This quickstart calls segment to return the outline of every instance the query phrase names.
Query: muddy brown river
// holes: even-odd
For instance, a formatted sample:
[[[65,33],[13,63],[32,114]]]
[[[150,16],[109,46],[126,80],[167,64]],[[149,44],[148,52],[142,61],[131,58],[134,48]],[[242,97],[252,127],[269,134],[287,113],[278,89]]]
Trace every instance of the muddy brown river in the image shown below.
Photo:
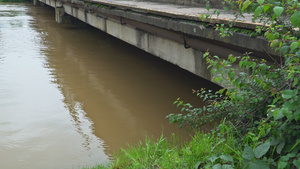
[[[211,87],[212,84],[140,50],[103,33],[96,29],[86,26],[67,25],[57,24],[54,17],[54,9],[47,7],[35,7],[29,4],[0,3],[0,169],[74,169],[109,162],[112,158],[112,154],[128,144],[135,144],[147,136],[157,138],[163,133],[167,138],[172,133],[177,133],[186,140],[190,137],[183,130],[179,130],[177,125],[170,125],[165,117],[166,115],[181,111],[172,104],[179,97],[201,107],[201,102],[192,93],[192,89],[199,89],[203,87]]]

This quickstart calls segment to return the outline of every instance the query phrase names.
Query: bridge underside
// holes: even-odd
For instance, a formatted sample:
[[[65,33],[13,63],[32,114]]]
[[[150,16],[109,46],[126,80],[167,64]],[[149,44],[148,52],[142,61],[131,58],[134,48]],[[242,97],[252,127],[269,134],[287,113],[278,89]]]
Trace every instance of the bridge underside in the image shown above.
[[[233,47],[227,47],[231,45],[220,45],[217,43],[212,43],[212,40],[204,39],[186,34],[187,33],[166,29],[148,24],[132,19],[116,15],[95,10],[84,5],[74,5],[74,3],[55,0],[38,0],[41,2],[55,8],[56,20],[59,24],[64,22],[65,13],[72,16],[115,37],[139,48],[160,58],[176,65],[192,73],[210,81],[212,81],[212,77],[203,58],[203,53],[209,49],[210,49],[211,53],[222,57],[226,57],[230,54],[238,55],[242,55],[245,50],[246,49],[242,47],[237,50]],[[198,31],[191,27],[193,33]],[[202,28],[198,26],[197,30]],[[37,0],[34,0],[36,4]]]

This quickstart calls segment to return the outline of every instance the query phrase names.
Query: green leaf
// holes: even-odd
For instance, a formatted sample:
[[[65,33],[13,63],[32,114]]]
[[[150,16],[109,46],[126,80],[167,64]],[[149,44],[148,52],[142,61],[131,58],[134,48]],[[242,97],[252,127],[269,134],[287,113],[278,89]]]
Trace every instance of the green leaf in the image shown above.
[[[243,3],[242,11],[244,11],[252,2],[253,1],[247,0]]]
[[[229,72],[228,75],[229,76],[231,80],[233,80],[236,74],[234,73],[236,72]]]
[[[293,153],[288,153],[290,154],[285,155],[290,158],[293,158],[297,155]]]
[[[254,162],[250,164],[249,169],[270,169],[267,163],[261,160],[258,160],[254,161]]]
[[[232,63],[234,63],[237,59],[237,57],[234,57],[231,62]]]
[[[282,98],[286,99],[290,99],[291,98],[294,96],[295,96],[295,91],[293,90],[284,90],[282,93]]]
[[[275,47],[278,45],[279,41],[280,40],[276,39],[272,41],[270,45],[270,47],[274,48]]]
[[[229,11],[228,7],[223,7],[224,10]]]
[[[242,67],[244,63],[245,62],[241,61],[239,63],[239,67],[242,68]]]
[[[300,79],[296,77],[295,79],[294,77],[294,81],[292,85],[294,88],[296,84],[297,85],[299,80]]]
[[[202,162],[203,161],[199,161],[195,164],[194,168],[197,169],[198,169]]]
[[[215,164],[213,167],[213,169],[222,169],[222,168],[221,164]]]
[[[259,6],[259,8],[258,6],[254,12],[254,18],[258,17],[263,11],[263,6]]]
[[[285,142],[284,141],[282,142],[277,146],[276,151],[279,155],[280,154],[285,145]]]
[[[233,162],[233,160],[232,156],[228,155],[221,155],[220,158],[225,161],[228,162]]]
[[[247,166],[252,160],[251,161],[243,158],[242,161],[243,166]]]
[[[199,16],[202,21],[204,20],[204,14],[200,14]]]
[[[209,12],[210,7],[209,3],[208,5],[207,3],[206,8]]]
[[[291,51],[295,50],[298,46],[299,43],[297,42],[293,42],[290,46]]]
[[[273,138],[270,142],[271,146],[274,146],[279,144],[280,142],[281,144],[281,140],[277,138]]]
[[[296,159],[293,161],[293,164],[297,167],[295,168],[300,168],[300,158]]]
[[[281,110],[277,109],[275,111],[274,109],[273,115],[275,120],[278,120],[283,118],[284,116]]]
[[[264,2],[264,0],[257,0],[257,1],[261,6]]]
[[[272,16],[271,20],[272,22],[275,21],[276,17],[276,14]]]
[[[285,162],[289,160],[289,157],[287,156],[283,156],[278,160],[281,161]]]
[[[223,164],[222,167],[222,169],[234,169],[232,165],[227,164]]]
[[[209,158],[207,159],[210,160],[212,162],[213,162],[219,158],[220,157],[218,157],[215,155],[214,155]]]
[[[278,164],[278,169],[284,169],[287,165],[288,163],[283,161],[279,161]]]
[[[264,12],[265,12],[271,7],[266,5],[265,5],[264,8]]]
[[[291,110],[290,112],[290,109],[285,108],[281,108],[283,109],[281,110],[283,115],[287,117],[289,119],[287,120],[292,120],[292,116],[293,114]]]
[[[284,8],[282,7],[276,6],[276,8],[275,6],[273,10],[276,15],[276,16],[280,17],[284,10]]]
[[[207,57],[208,55],[209,57],[209,52],[205,52],[203,55],[203,58]]]
[[[254,153],[256,158],[260,158],[261,157],[267,153],[270,147],[270,142],[265,142],[267,143],[264,143],[260,145],[255,149]]]
[[[292,24],[296,27],[300,27],[300,11],[298,11],[294,13],[290,18]]]
[[[299,109],[295,111],[294,116],[294,117],[296,121],[300,120],[300,109]]]
[[[211,168],[216,169],[234,169],[232,165],[224,164],[225,165],[217,164],[216,164]]]
[[[211,69],[211,73],[214,74],[217,70],[218,69]]]
[[[280,52],[283,54],[286,54],[288,52],[289,48],[289,46],[284,46],[280,48]]]
[[[249,161],[253,160],[254,156],[254,153],[252,147],[248,146],[246,147],[245,148],[243,152],[242,157],[247,160],[251,160]]]

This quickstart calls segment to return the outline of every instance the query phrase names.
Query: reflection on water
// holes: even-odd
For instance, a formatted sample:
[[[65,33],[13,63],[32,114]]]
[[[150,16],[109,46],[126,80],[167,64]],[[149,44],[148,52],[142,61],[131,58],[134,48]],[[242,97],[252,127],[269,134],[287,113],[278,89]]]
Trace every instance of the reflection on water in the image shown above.
[[[85,113],[80,106],[79,102],[72,102],[72,98],[62,94],[57,84],[50,82],[55,80],[50,70],[44,66],[47,63],[44,51],[48,48],[43,42],[43,38],[47,35],[34,29],[32,25],[36,24],[36,20],[27,14],[30,9],[23,5],[14,5],[0,4],[0,11],[1,15],[0,20],[0,99],[0,156],[1,160],[0,164],[0,168],[10,169],[21,168],[34,168],[38,169],[43,168],[78,168],[79,166],[94,165],[97,163],[107,162],[109,158],[104,151],[103,142],[93,134],[92,123],[85,115]],[[1,12],[7,13],[10,12],[7,16]]]
[[[187,139],[189,135],[178,129],[178,125],[169,125],[165,116],[170,113],[179,112],[172,102],[179,97],[200,107],[202,103],[191,93],[191,89],[198,89],[213,84],[206,84],[207,82],[122,42],[121,42],[90,27],[80,27],[73,25],[59,25],[54,22],[54,9],[46,7],[35,7],[28,5],[12,5],[0,3],[0,148],[0,159],[6,162],[0,164],[0,168],[78,168],[79,166],[92,165],[109,161],[111,154],[130,143],[136,143],[147,135],[159,137],[163,131],[167,137],[172,133],[178,133]]]

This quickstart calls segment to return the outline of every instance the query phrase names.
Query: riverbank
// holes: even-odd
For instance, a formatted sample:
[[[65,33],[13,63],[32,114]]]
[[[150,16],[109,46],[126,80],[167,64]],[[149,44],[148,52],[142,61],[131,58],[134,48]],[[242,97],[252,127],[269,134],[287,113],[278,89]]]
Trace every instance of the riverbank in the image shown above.
[[[150,139],[146,138],[145,143],[139,142],[137,146],[129,146],[128,148],[124,148],[118,153],[114,154],[114,161],[107,165],[99,165],[88,169],[135,168],[191,168],[216,168],[220,167],[233,168],[242,168],[242,148],[234,135],[233,128],[224,123],[220,125],[219,130],[211,133],[204,133],[199,131],[194,134],[191,141],[180,144],[178,137],[173,135],[170,140],[166,139],[163,135],[158,139],[154,141]]]

